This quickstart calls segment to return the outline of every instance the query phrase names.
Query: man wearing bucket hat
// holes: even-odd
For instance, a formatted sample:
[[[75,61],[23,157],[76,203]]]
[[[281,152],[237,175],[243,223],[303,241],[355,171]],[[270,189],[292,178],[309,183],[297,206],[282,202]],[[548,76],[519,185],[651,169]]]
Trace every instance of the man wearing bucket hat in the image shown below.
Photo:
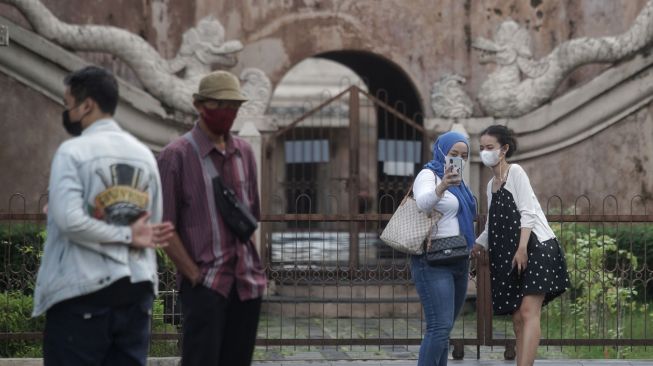
[[[213,185],[217,176],[224,186],[232,190],[244,207],[258,220],[260,212],[255,160],[251,145],[230,132],[240,106],[246,99],[241,93],[239,80],[228,71],[214,71],[200,81],[198,92],[193,95],[193,103],[199,114],[199,118],[192,130],[169,144],[159,155],[158,160],[163,189],[164,217],[175,225],[177,232],[165,250],[177,267],[183,318],[182,365],[246,365],[251,363],[263,292],[266,284],[266,277],[252,238],[243,240],[230,229],[223,218],[224,213],[215,203]]]

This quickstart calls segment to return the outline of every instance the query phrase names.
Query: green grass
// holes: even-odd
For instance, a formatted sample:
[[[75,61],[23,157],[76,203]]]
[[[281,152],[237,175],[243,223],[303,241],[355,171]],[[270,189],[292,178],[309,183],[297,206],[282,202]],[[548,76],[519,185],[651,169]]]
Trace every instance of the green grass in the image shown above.
[[[162,298],[159,298],[154,301],[152,313],[152,322],[151,329],[152,333],[160,333],[177,334],[177,327],[163,322],[164,314],[164,306]],[[170,340],[161,340],[151,341],[149,355],[151,357],[171,357],[180,355],[180,348],[176,339],[172,339]]]
[[[653,305],[645,306],[640,304],[631,308],[622,308],[619,315],[596,316],[592,314],[609,314],[601,309],[601,301],[595,300],[583,312],[574,312],[566,295],[544,308],[542,319],[542,339],[653,339]],[[289,339],[350,338],[359,339],[382,338],[420,338],[422,324],[419,318],[399,319],[299,318],[281,317],[263,313],[259,323],[258,337],[262,339]],[[653,354],[653,346],[645,347],[581,346],[575,347],[541,346],[538,353],[540,358],[597,359],[650,359]],[[2,330],[18,332],[42,329],[42,318],[30,319],[31,297],[17,292],[0,296],[0,308],[5,315],[0,322]],[[281,347],[256,347],[255,359],[276,359],[291,358],[304,352],[319,352],[323,347],[315,346],[285,346]],[[0,356],[5,357],[41,357],[41,341],[12,341],[0,343]],[[451,337],[472,339],[476,337],[476,311],[465,311],[457,321]],[[164,309],[162,299],[156,299],[153,310],[152,331],[156,333],[177,334],[177,327],[163,322]],[[161,341],[152,341],[149,356],[154,357],[180,356],[177,339]],[[511,317],[502,316],[493,318],[493,339],[514,339]],[[359,346],[366,357],[373,357],[375,348],[382,352],[382,347],[370,346]],[[340,346],[336,348],[343,352],[354,352],[358,346]]]
[[[542,339],[626,339],[649,340],[653,339],[653,306],[640,306],[624,309],[619,317],[615,315],[592,316],[592,314],[603,314],[607,312],[595,312],[587,311],[583,314],[575,313],[565,306],[561,312],[562,301],[556,300],[544,309],[541,322]],[[585,359],[651,359],[653,354],[653,346],[624,346],[620,347],[612,346],[541,346],[538,353],[539,357],[548,358],[552,355],[559,354],[554,358]],[[493,332],[496,339],[513,339],[514,335],[511,318],[507,316],[493,317]],[[597,301],[593,306],[601,306]]]

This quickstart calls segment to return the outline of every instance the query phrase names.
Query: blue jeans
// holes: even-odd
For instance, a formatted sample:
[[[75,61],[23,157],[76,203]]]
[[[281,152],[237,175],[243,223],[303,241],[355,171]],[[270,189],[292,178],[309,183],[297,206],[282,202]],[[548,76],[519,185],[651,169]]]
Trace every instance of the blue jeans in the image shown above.
[[[411,257],[411,273],[424,310],[426,322],[426,331],[420,348],[418,366],[446,366],[448,357],[449,335],[453,327],[455,319],[459,313],[465,300],[468,282],[469,259],[465,259],[451,264],[436,266],[430,266],[426,261],[423,255]]]

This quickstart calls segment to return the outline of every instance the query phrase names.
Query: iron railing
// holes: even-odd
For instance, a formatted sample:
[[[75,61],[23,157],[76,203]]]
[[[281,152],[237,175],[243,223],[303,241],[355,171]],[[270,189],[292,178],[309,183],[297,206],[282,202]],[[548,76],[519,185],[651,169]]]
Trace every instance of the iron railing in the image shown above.
[[[257,344],[264,348],[291,347],[368,346],[372,347],[417,345],[421,342],[424,326],[420,303],[412,284],[405,255],[393,251],[379,242],[378,236],[390,214],[268,214],[263,216],[262,247],[268,260],[265,264],[270,286],[265,296]],[[542,345],[579,348],[593,346],[607,350],[607,355],[622,357],[632,348],[653,347],[653,312],[651,294],[653,287],[652,253],[653,243],[653,217],[638,198],[631,201],[624,215],[613,196],[608,198],[596,209],[587,197],[581,197],[567,207],[557,197],[548,201],[547,215],[565,250],[573,286],[564,295],[544,308],[542,319]],[[21,196],[13,196],[8,210],[0,212],[0,308],[4,319],[0,320],[0,354],[7,355],[27,344],[38,346],[44,319],[30,319],[31,295],[42,249],[45,216],[35,208],[28,210]],[[514,357],[514,338],[508,318],[491,316],[488,262],[483,258],[477,265],[477,276],[471,280],[468,301],[456,324],[451,340],[455,357],[463,357],[463,346],[506,346],[506,358]],[[153,315],[152,348],[161,354],[178,355],[177,345],[181,320],[177,297],[174,271],[162,255],[160,259],[160,295]],[[352,267],[350,260],[350,229],[353,224],[358,228],[358,263]]]

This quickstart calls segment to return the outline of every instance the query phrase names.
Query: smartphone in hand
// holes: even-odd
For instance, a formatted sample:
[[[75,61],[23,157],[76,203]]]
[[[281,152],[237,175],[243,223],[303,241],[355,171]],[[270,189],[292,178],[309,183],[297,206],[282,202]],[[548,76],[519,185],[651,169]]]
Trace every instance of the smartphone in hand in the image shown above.
[[[457,174],[458,175],[462,175],[463,171],[463,159],[460,157],[448,157],[446,158],[445,167],[445,172],[447,172],[451,171]]]

